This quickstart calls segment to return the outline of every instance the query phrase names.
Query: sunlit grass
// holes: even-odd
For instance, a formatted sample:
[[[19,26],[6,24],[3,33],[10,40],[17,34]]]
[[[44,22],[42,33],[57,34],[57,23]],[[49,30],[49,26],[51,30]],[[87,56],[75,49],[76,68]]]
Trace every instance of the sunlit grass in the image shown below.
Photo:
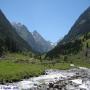
[[[53,61],[43,60],[41,63],[40,60],[33,58],[35,57],[30,57],[29,55],[25,55],[18,53],[8,53],[4,59],[3,57],[0,61],[0,82],[11,82],[20,81],[20,80],[36,76],[42,75],[44,73],[45,69],[54,69],[65,70],[70,68],[71,61],[73,61],[71,62],[77,66],[82,66],[89,67],[90,69],[90,64],[85,61],[85,60],[81,62],[81,59],[77,57],[82,57],[77,55],[75,56],[73,56],[67,59],[69,60],[66,62],[63,61],[63,62],[58,62],[60,63],[55,62],[57,60],[54,60],[54,62],[56,63],[52,63]],[[59,60],[62,61],[62,60],[63,58]]]

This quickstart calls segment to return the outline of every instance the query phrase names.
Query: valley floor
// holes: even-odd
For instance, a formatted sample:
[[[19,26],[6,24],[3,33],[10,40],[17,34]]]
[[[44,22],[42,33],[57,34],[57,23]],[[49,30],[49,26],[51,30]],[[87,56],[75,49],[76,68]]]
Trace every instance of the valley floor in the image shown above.
[[[68,83],[72,81],[73,80],[75,80],[76,83],[77,80],[83,81],[85,82],[83,83],[79,85],[75,85],[77,86],[83,87],[83,86],[88,87],[85,83],[86,80],[88,85],[88,82],[90,86],[90,77],[86,77],[89,76],[90,76],[90,69],[86,69],[89,68],[90,68],[90,64],[88,63],[83,62],[79,63],[72,64],[68,62],[68,63],[63,62],[61,63],[57,63],[49,62],[48,60],[44,60],[42,61],[39,59],[35,58],[35,56],[31,57],[30,55],[17,53],[6,53],[8,54],[1,58],[0,59],[0,84],[1,82],[0,90],[7,90],[4,88],[15,88],[10,90],[27,90],[29,89],[24,89],[26,85],[26,88],[35,87],[33,88],[38,88],[40,89],[30,89],[32,90],[49,90],[47,89],[42,89],[43,88],[51,88],[53,87],[49,87],[49,83],[52,82],[54,82],[55,87],[58,87],[58,84],[64,79],[65,88],[72,88],[70,87],[75,88],[75,86],[74,86],[72,87],[70,83]],[[88,70],[89,71],[89,75],[87,75],[86,71]],[[78,69],[70,69],[72,68],[76,68]],[[75,90],[80,90],[78,89],[72,89]],[[83,67],[88,67],[86,68],[82,68]],[[84,90],[88,90],[90,89],[86,89]],[[64,89],[60,89],[63,90],[66,90]],[[81,68],[77,68],[79,67],[81,67]],[[47,74],[47,75],[44,74],[48,73]],[[50,90],[52,90],[52,89],[48,89]],[[59,89],[57,89],[57,90],[61,90]],[[67,90],[71,90],[69,89],[67,89]],[[86,76],[83,75],[85,74]],[[22,89],[17,89],[20,88]],[[83,72],[84,70],[84,74]],[[75,79],[77,79],[76,81]],[[1,89],[2,88],[4,89]],[[40,88],[41,87],[41,89]]]

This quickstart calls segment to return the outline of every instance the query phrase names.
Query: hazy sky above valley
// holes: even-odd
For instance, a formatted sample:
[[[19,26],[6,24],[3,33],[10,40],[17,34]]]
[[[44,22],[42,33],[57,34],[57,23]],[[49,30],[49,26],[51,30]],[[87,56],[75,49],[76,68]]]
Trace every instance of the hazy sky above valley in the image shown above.
[[[26,25],[28,29],[32,32],[32,31],[36,30],[47,40],[51,40],[49,41],[55,42],[62,38],[63,36],[67,34],[71,27],[83,11],[90,6],[90,0],[0,0],[0,7],[6,16],[10,21],[11,22],[21,22],[21,23]]]

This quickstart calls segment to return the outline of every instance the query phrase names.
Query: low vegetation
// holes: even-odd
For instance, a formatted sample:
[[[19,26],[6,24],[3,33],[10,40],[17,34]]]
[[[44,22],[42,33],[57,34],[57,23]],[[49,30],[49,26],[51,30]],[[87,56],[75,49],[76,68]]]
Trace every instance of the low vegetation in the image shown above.
[[[61,64],[54,63],[54,64],[46,60],[47,61],[36,59],[35,58],[36,56],[31,57],[31,55],[29,54],[27,54],[23,53],[25,54],[17,53],[7,53],[6,55],[1,58],[0,59],[0,83],[5,84],[7,82],[14,82],[19,81],[23,79],[26,79],[31,77],[38,76],[44,74],[45,69],[67,69],[69,68],[69,64],[65,63],[63,64],[59,63]]]
[[[65,59],[64,57],[61,61],[61,58],[59,58],[51,60],[45,60],[41,58],[43,57],[32,55],[30,54],[32,53],[25,54],[27,53],[7,53],[6,55],[1,58],[0,59],[1,59],[0,62],[0,83],[4,84],[8,82],[14,82],[19,81],[23,79],[26,79],[31,77],[38,76],[44,74],[44,71],[47,69],[61,69],[59,70],[69,69],[70,67],[71,61],[68,62],[67,59],[70,59],[68,58],[67,57],[65,61],[64,59]],[[78,61],[74,62],[73,63],[79,66],[81,66],[90,67],[88,63],[86,65],[86,62],[82,62],[82,63]]]
[[[36,55],[30,52],[27,53],[23,52],[25,53],[20,52],[14,53],[7,52],[6,54],[6,52],[1,56],[0,61],[0,83],[4,84],[8,82],[14,82],[19,81],[23,79],[26,79],[31,77],[38,76],[44,74],[44,71],[47,69],[58,69],[63,70],[68,69],[70,68],[70,64],[74,63],[76,67],[81,66],[87,67],[90,68],[90,58],[89,60],[90,56],[89,57],[90,53],[89,50],[90,44],[90,39],[89,34],[86,35],[80,38],[81,39],[74,42],[68,43],[67,45],[61,46],[64,48],[60,49],[63,51],[64,50],[63,54],[61,51],[62,54],[58,54],[58,57],[52,58],[49,57],[45,59],[45,55]],[[57,51],[56,55],[58,53]],[[76,46],[75,44],[76,42]]]

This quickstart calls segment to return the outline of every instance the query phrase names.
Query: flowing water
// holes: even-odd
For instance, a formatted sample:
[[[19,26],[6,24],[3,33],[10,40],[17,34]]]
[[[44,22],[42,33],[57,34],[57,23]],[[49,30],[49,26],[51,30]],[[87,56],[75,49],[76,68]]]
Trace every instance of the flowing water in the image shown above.
[[[30,78],[26,80],[26,79],[16,83],[11,83],[4,85],[0,85],[0,90],[90,90],[90,69],[82,67],[78,67],[80,68],[75,68],[68,70],[47,70],[45,71],[45,75],[40,75],[42,76]]]

